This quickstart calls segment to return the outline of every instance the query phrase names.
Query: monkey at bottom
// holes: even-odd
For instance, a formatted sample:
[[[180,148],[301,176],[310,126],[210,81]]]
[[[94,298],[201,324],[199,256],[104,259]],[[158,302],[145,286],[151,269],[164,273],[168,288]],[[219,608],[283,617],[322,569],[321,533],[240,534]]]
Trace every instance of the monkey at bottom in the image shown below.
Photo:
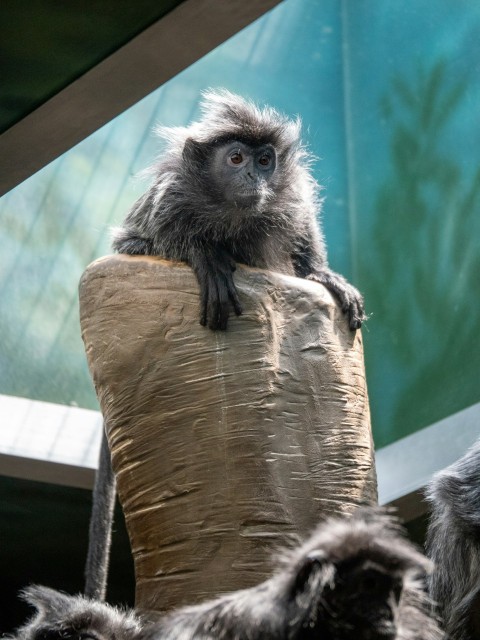
[[[432,513],[427,535],[427,553],[436,565],[429,579],[429,589],[443,623],[447,635],[450,640],[480,640],[480,439],[461,458],[445,469],[436,474],[430,483],[427,492],[427,497],[432,505]]]
[[[38,610],[36,615],[16,632],[15,640],[200,640],[439,640],[442,636],[434,618],[430,614],[430,605],[422,587],[422,580],[429,567],[429,561],[403,538],[395,521],[380,510],[360,509],[350,518],[326,520],[300,548],[285,553],[280,560],[280,566],[271,578],[255,587],[227,594],[205,603],[179,609],[155,621],[145,621],[135,614],[122,612],[105,604],[79,596],[68,596],[45,587],[33,586],[24,590],[23,597]]]

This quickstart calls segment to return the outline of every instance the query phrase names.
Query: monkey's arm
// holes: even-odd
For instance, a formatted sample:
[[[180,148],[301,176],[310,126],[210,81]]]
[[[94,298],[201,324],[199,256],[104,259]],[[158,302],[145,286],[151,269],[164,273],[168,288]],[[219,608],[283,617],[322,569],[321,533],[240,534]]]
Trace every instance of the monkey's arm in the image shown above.
[[[150,219],[154,210],[152,189],[150,189],[135,202],[125,221],[122,226],[114,229],[112,236],[112,248],[116,251],[120,253],[132,255],[152,255],[155,253],[153,241],[148,229],[144,229],[145,225]]]
[[[232,275],[236,268],[235,262],[223,248],[207,245],[191,248],[187,261],[193,269],[199,283],[200,291],[200,322],[203,326],[207,326],[213,330],[226,330],[229,314],[230,300],[237,316],[242,314],[242,309]]]
[[[242,309],[233,280],[232,274],[236,267],[234,261],[228,253],[197,234],[195,216],[187,209],[183,211],[181,218],[161,215],[155,210],[152,189],[135,203],[123,226],[114,230],[112,247],[116,252],[134,255],[159,255],[168,259],[185,261],[192,267],[199,283],[201,304],[200,323],[214,330],[226,330],[231,302],[237,315],[241,315]]]
[[[348,316],[349,326],[352,331],[358,329],[366,319],[363,297],[360,292],[341,275],[331,270],[327,265],[325,256],[326,252],[320,241],[316,236],[317,234],[313,232],[310,238],[303,238],[298,242],[298,246],[292,255],[292,260],[295,273],[299,277],[312,280],[324,285],[339,300],[342,311]]]

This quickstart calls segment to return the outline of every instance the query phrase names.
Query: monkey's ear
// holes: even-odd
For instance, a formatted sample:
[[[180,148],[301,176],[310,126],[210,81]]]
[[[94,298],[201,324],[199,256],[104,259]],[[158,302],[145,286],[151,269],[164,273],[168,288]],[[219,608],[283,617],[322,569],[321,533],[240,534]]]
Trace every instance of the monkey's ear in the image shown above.
[[[71,607],[72,597],[50,588],[40,585],[32,585],[24,589],[20,594],[21,598],[36,609],[41,614],[50,615],[64,615]]]
[[[188,138],[185,142],[182,154],[184,161],[198,163],[203,163],[205,160],[210,149],[210,145],[207,143],[202,143],[197,141],[192,138]]]
[[[303,558],[297,569],[297,571],[293,583],[293,595],[294,595],[305,590],[307,583],[311,583],[322,574],[325,566],[326,559],[325,554],[321,551],[317,550],[311,552]]]

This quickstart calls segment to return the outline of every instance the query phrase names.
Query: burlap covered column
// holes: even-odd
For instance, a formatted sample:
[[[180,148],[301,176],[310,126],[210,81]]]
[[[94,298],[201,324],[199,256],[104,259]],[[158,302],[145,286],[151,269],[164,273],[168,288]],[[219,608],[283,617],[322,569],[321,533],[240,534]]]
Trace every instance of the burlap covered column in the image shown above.
[[[98,260],[88,267],[80,283],[81,324],[89,365],[106,423],[120,499],[124,510],[134,558],[136,579],[136,605],[141,609],[162,611],[178,605],[197,602],[216,594],[256,584],[270,574],[272,552],[280,546],[308,533],[325,514],[351,512],[357,504],[376,502],[376,483],[361,335],[350,330],[328,291],[318,284],[269,272],[239,267],[234,275],[244,309],[244,316],[231,318],[227,332],[214,332],[200,326],[198,286],[190,267],[154,258],[113,256]]]

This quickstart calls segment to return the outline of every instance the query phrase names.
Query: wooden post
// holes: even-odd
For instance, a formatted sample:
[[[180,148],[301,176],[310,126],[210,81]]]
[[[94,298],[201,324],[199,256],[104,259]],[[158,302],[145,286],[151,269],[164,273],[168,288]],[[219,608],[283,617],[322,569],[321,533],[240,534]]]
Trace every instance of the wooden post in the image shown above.
[[[304,536],[326,515],[351,512],[357,505],[376,503],[376,481],[361,332],[352,333],[329,292],[319,284],[270,272],[239,266],[234,277],[245,312],[240,318],[232,315],[227,332],[214,332],[199,325],[199,287],[189,266],[150,257],[110,256],[94,262],[85,272],[80,283],[81,326],[89,365],[106,424],[121,504],[124,510],[134,558],[136,581],[136,606],[143,610],[164,611],[182,604],[198,602],[217,594],[257,584],[270,574],[272,553],[279,547]]]

